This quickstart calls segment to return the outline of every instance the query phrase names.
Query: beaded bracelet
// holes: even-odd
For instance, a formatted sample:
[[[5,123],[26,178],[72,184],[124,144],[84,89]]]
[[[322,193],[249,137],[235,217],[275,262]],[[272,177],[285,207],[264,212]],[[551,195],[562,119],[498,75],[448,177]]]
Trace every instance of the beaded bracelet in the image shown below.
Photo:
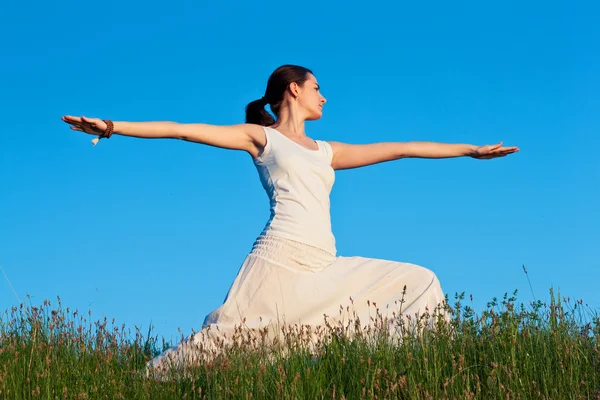
[[[107,124],[107,128],[104,133],[93,139],[92,142],[94,146],[97,144],[100,139],[105,138],[110,138],[114,131],[114,123],[110,120],[102,120]]]
[[[114,125],[112,121],[110,120],[102,120],[107,124],[107,128],[103,135],[100,136],[103,138],[110,138],[110,137],[113,133],[114,129]]]

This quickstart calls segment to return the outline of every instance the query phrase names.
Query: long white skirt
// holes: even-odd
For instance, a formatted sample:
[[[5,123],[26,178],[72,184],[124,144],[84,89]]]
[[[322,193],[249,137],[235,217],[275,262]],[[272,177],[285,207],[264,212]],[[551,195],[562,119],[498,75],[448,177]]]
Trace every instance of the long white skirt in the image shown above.
[[[432,271],[414,264],[360,257],[333,256],[326,251],[295,241],[267,235],[257,239],[250,254],[245,259],[222,305],[206,316],[201,331],[190,336],[148,363],[147,373],[163,371],[172,367],[180,368],[209,360],[234,341],[234,332],[264,332],[256,336],[269,339],[282,338],[286,327],[297,327],[296,333],[309,338],[314,346],[325,331],[325,326],[346,326],[345,331],[351,336],[348,326],[354,332],[385,324],[393,335],[399,333],[400,320],[415,322],[420,319],[420,325],[433,325],[433,313],[444,302],[444,295],[437,278]],[[430,315],[425,322],[418,317]],[[241,337],[238,333],[236,342],[240,343]]]

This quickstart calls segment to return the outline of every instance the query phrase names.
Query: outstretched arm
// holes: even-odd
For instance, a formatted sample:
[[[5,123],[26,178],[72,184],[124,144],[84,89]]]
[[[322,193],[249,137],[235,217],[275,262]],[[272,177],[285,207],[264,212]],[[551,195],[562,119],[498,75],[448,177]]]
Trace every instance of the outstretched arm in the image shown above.
[[[113,134],[150,139],[167,138],[184,140],[232,150],[244,150],[255,156],[259,150],[260,146],[264,146],[264,132],[260,126],[252,124],[242,124],[222,126],[196,123],[197,124],[185,124],[167,121],[137,122],[115,121]],[[93,135],[101,135],[107,128],[107,124],[98,118],[79,117],[66,115],[60,119],[71,125],[71,129],[84,132]]]
[[[350,144],[338,142],[327,142],[331,145],[333,152],[332,166],[335,170],[356,168],[402,158],[448,158],[466,156],[481,159],[486,159],[506,156],[519,150],[517,147],[503,147],[501,142],[495,145],[478,146],[467,144],[451,144],[431,142],[385,142],[369,144]]]

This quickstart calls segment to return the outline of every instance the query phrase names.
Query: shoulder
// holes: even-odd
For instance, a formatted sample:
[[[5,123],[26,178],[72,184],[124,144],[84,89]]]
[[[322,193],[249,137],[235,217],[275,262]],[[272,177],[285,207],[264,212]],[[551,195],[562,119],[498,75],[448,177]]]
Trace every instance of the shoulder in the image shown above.
[[[249,151],[250,155],[255,158],[260,155],[263,151],[265,147],[267,142],[266,133],[265,127],[257,124],[251,124],[247,123],[241,125],[248,136],[251,143],[251,147]]]
[[[332,141],[327,141],[328,145],[335,151],[340,149],[347,145],[348,144],[340,142]]]
[[[321,141],[327,146],[325,146],[330,154],[331,158],[340,150],[340,148],[344,146],[344,143],[332,141]]]
[[[364,151],[363,149],[369,145],[351,144],[342,142],[332,141],[325,142],[329,145],[331,154],[330,155],[330,160],[331,164],[334,169],[342,169],[347,167],[342,167],[340,166],[346,164],[345,160],[357,158]]]
[[[333,160],[333,154],[334,154],[332,146],[332,142],[324,140],[315,140],[319,145],[321,151],[325,153],[329,160],[330,165],[331,164]]]
[[[244,130],[249,137],[254,141],[259,142],[264,142],[266,141],[265,132],[265,127],[257,124],[244,123],[246,124],[240,124],[240,125]]]

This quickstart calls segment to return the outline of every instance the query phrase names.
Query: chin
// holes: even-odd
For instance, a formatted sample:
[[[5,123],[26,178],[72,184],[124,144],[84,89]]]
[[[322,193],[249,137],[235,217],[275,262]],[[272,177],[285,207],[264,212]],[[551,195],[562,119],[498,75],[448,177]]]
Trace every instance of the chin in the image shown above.
[[[321,118],[323,114],[324,113],[320,110],[318,111],[316,111],[310,115],[307,119],[308,120],[317,120]]]

